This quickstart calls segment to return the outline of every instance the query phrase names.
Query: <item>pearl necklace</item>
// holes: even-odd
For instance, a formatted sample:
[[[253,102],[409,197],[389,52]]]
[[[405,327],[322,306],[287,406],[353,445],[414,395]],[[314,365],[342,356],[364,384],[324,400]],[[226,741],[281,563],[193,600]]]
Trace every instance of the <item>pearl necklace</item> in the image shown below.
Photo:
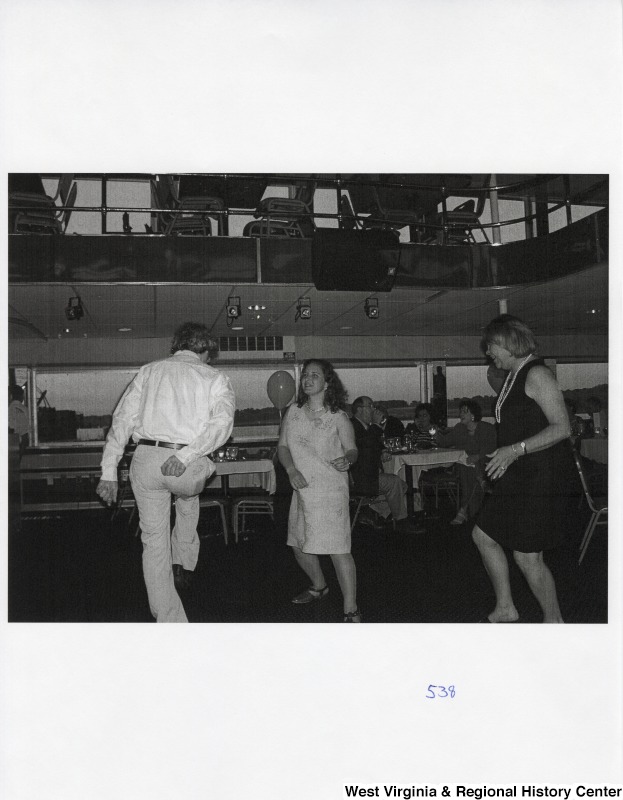
[[[307,401],[305,405],[310,413],[314,414],[318,413],[322,413],[326,411],[326,406],[323,405],[321,408],[317,409],[312,409],[309,403],[309,401]]]
[[[529,353],[521,362],[511,378],[511,372],[507,375],[506,379],[496,403],[495,410],[495,418],[498,424],[501,420],[501,408],[506,398],[510,392],[513,386],[520,369],[524,366],[531,357],[533,353]]]

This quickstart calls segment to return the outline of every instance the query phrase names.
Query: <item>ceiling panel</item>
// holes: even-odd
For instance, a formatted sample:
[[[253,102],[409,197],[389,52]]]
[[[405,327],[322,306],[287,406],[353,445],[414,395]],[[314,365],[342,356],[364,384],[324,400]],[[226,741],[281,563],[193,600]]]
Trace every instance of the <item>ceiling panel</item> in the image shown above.
[[[39,331],[48,338],[98,337],[168,338],[176,326],[189,319],[204,322],[215,336],[301,336],[316,335],[335,336],[476,335],[498,311],[498,301],[506,297],[509,309],[542,334],[567,332],[606,333],[608,321],[608,267],[603,264],[549,283],[508,288],[444,290],[397,288],[388,293],[344,292],[318,292],[312,284],[282,286],[201,284],[129,285],[61,284],[13,285],[9,287],[10,336],[14,338],[32,338]],[[80,296],[85,313],[80,321],[68,322],[64,314],[69,298]],[[229,296],[239,296],[243,315],[228,328],[225,307]],[[297,300],[308,296],[312,307],[312,319],[295,321]],[[364,312],[364,303],[367,296],[378,297],[379,319],[369,319]],[[265,305],[265,310],[249,311],[248,305]],[[132,328],[129,332],[118,331],[123,327]]]

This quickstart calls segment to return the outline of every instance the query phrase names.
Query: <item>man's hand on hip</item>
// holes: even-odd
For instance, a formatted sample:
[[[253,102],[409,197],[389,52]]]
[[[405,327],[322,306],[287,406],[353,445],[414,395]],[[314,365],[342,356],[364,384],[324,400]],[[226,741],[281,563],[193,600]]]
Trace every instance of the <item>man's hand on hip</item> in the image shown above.
[[[163,463],[161,468],[162,475],[179,477],[185,472],[186,466],[175,456],[173,455]]]
[[[99,481],[96,491],[99,497],[109,506],[116,502],[118,489],[118,481],[102,480]]]

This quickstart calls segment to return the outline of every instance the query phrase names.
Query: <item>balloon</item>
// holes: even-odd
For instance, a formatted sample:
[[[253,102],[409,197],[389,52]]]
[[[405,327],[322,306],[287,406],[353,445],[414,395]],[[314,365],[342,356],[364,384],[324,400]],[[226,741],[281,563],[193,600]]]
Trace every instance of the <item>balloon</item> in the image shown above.
[[[497,395],[501,390],[507,375],[507,371],[496,368],[493,364],[488,367],[487,374],[487,379],[492,389],[493,389]]]
[[[295,383],[291,374],[285,371],[279,371],[272,374],[268,380],[267,385],[267,391],[269,398],[275,407],[280,410],[286,407],[294,395],[295,389]]]

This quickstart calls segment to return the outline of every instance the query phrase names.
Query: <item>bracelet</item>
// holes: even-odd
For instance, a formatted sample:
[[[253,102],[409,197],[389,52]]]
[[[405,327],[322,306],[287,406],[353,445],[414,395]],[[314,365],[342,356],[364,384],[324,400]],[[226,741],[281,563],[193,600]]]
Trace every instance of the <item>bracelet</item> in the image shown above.
[[[527,451],[526,449],[526,445],[524,441],[521,442],[517,444],[520,448],[521,452],[518,453],[516,449],[516,445],[512,443],[511,447],[513,454],[518,458],[522,455],[526,455]]]

